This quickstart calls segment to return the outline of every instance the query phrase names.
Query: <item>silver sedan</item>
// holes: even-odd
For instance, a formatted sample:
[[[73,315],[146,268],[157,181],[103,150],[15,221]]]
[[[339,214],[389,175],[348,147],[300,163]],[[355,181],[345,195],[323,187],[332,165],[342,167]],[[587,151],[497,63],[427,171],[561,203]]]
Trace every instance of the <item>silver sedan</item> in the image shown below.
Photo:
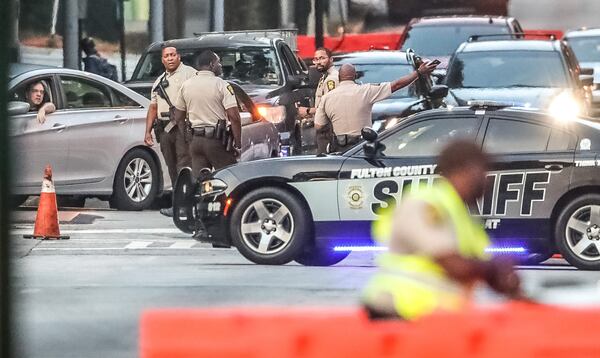
[[[172,188],[163,158],[157,146],[151,148],[144,145],[143,140],[145,121],[149,100],[124,86],[99,76],[81,71],[59,68],[20,64],[10,66],[9,96],[10,134],[13,147],[13,159],[14,178],[12,190],[17,202],[23,201],[30,195],[39,195],[44,169],[49,163],[52,167],[54,183],[58,197],[74,199],[81,202],[87,197],[97,197],[109,201],[112,207],[124,210],[140,210],[148,208],[155,199]],[[279,148],[278,134],[269,122],[262,120],[255,110],[251,100],[238,96],[239,107],[247,112],[241,114],[245,125],[242,130],[242,160],[251,160],[277,155]],[[44,87],[44,102],[50,101],[56,105],[56,112],[48,115],[44,123],[39,123],[35,111],[29,111],[25,92],[29,85],[40,80]]]

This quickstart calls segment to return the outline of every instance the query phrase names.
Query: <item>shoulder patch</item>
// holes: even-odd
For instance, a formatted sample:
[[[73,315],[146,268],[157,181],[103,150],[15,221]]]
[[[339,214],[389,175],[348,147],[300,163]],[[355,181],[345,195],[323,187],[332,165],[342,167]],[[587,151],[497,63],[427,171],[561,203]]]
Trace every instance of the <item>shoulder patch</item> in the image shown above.
[[[234,90],[232,86],[230,85],[232,84],[228,84],[227,86],[227,90],[233,95],[234,95]]]
[[[327,84],[327,87],[329,91],[333,90],[335,87],[335,81],[333,80],[328,80],[326,84]]]

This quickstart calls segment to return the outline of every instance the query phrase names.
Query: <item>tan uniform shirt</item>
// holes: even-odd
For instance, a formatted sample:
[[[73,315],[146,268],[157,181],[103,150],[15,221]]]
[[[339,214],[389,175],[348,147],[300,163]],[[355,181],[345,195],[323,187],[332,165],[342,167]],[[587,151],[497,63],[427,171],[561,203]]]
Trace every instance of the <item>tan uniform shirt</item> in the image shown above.
[[[434,257],[446,254],[459,253],[458,241],[455,235],[455,231],[453,227],[452,220],[448,217],[429,204],[421,200],[410,198],[402,201],[394,213],[392,231],[389,246],[392,253],[407,255],[424,255]]]
[[[323,96],[329,92],[337,87],[339,83],[339,77],[338,70],[331,66],[324,75],[320,78],[315,94],[315,103],[314,107],[317,108]]]
[[[226,110],[237,106],[237,102],[232,86],[224,80],[216,76],[210,71],[198,71],[197,75],[183,83],[176,101],[174,104],[177,109],[182,111],[186,111],[192,127],[198,127],[210,125],[216,125],[218,120],[227,120],[226,114]]]
[[[332,124],[335,135],[360,135],[362,128],[372,126],[372,121],[371,117],[372,105],[376,102],[387,98],[392,95],[391,86],[389,82],[382,83],[378,85],[370,84],[357,84],[352,81],[341,81],[335,91],[325,94],[316,110],[315,123],[319,125],[325,125],[330,121]]]
[[[155,90],[158,86],[159,82],[164,78],[168,79],[169,85],[165,88],[164,88],[172,104],[175,105],[181,86],[186,80],[194,76],[197,72],[194,68],[181,63],[177,69],[170,73],[166,72],[159,76],[152,86],[151,99],[151,104],[158,104],[158,117],[166,120],[170,119],[162,117],[161,114],[169,111],[169,106],[166,100],[159,96]]]

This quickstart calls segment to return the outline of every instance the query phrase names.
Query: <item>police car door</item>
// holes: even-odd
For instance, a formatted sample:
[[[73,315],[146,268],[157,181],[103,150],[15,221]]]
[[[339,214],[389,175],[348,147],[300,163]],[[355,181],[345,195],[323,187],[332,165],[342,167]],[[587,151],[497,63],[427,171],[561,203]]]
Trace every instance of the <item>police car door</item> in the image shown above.
[[[476,137],[482,122],[482,116],[475,116],[472,111],[462,113],[422,114],[400,124],[389,133],[384,133],[379,141],[386,147],[381,156],[371,159],[367,158],[361,149],[343,164],[338,183],[338,205],[341,220],[361,222],[365,229],[376,216],[379,210],[397,202],[403,195],[411,184],[431,184],[436,170],[436,158],[441,148],[451,140],[467,137]]]
[[[493,238],[514,239],[518,241],[528,238],[550,238],[549,223],[553,208],[560,196],[568,190],[573,163],[576,137],[564,128],[552,127],[553,121],[550,117],[545,121],[534,121],[516,117],[508,117],[492,114],[487,118],[483,149],[491,155],[493,163],[488,178],[487,192],[478,204],[478,210],[485,220],[486,227]],[[515,237],[515,231],[519,233],[518,238]]]

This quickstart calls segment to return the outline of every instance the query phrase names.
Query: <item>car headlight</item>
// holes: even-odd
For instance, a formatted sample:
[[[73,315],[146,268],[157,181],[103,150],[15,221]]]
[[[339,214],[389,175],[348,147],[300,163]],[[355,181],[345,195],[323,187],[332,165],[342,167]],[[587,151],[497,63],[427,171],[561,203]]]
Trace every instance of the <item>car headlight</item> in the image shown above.
[[[284,106],[275,106],[261,105],[257,106],[257,110],[260,115],[266,120],[272,123],[280,123],[284,121],[286,117],[286,110]]]
[[[210,179],[212,180],[207,180],[202,182],[201,185],[201,195],[203,196],[207,196],[217,194],[222,192],[226,190],[227,188],[227,184],[221,180],[219,179]]]
[[[568,120],[572,119],[576,117],[580,114],[581,110],[581,106],[577,100],[573,96],[573,95],[567,92],[563,92],[555,97],[552,101],[548,109],[551,114],[556,118],[562,120]]]

